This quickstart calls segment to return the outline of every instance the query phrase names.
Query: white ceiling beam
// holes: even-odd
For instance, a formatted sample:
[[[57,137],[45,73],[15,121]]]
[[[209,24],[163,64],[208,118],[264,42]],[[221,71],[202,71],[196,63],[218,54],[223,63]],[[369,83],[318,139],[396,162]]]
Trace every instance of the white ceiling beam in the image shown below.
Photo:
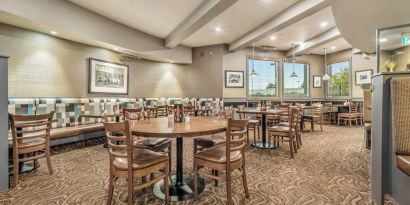
[[[182,41],[188,37],[201,28],[209,22],[214,18],[223,12],[239,0],[208,0],[204,1],[180,24],[165,38],[165,46],[169,48],[173,48],[180,44]]]
[[[266,21],[254,29],[233,42],[229,46],[229,51],[235,51],[250,45],[254,42],[258,41],[266,37],[271,34],[289,26],[331,5],[329,0],[301,0],[292,5],[270,19]]]
[[[342,38],[342,36],[338,29],[335,27],[332,28],[304,42],[296,47],[295,48],[295,55],[300,55],[305,53],[308,51],[318,47],[335,40],[338,39]],[[289,49],[286,54],[286,56],[291,56],[293,51],[291,50],[293,49]]]

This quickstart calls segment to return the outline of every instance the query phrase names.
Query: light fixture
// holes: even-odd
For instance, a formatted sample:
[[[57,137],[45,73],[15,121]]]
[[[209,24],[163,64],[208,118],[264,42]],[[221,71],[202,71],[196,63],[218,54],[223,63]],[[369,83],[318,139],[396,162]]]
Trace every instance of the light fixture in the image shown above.
[[[277,38],[275,36],[271,36],[270,38],[271,40],[275,40]]]
[[[258,76],[258,74],[254,69],[254,60],[255,56],[254,58],[255,52],[255,47],[253,43],[253,45],[252,48],[253,46],[252,53],[252,70],[250,74],[250,76]]]
[[[119,51],[119,49],[118,48],[114,48],[115,51]]]
[[[324,48],[325,63],[325,75],[321,78],[325,81],[331,80],[330,79],[330,77],[327,72],[327,50],[328,49]]]
[[[292,63],[293,71],[290,76],[292,79],[295,79],[299,77],[295,71],[295,45],[296,44],[292,43],[292,48],[293,52]]]
[[[58,33],[55,31],[53,30],[49,32],[53,35],[57,35]]]
[[[222,29],[220,27],[216,27],[215,30],[216,32],[220,32]]]
[[[383,38],[378,41],[382,42],[386,42],[388,40],[385,38]]]
[[[173,63],[175,62],[171,60],[171,61],[168,62]]]
[[[326,27],[328,24],[328,22],[321,22],[320,25],[322,27]]]
[[[332,46],[331,49],[334,50],[336,49],[336,46]]]

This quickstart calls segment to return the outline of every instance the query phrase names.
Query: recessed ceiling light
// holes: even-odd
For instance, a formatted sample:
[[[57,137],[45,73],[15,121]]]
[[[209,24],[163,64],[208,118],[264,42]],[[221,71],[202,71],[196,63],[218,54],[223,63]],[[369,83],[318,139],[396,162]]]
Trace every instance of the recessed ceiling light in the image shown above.
[[[388,40],[385,38],[383,38],[378,41],[382,42],[386,42]]]
[[[56,35],[59,34],[55,31],[51,31],[50,32],[52,35]]]
[[[275,36],[271,36],[270,38],[271,40],[275,40],[277,38]]]
[[[171,60],[170,62],[169,60],[169,63],[173,63],[175,62]]]
[[[336,46],[332,46],[331,49],[334,50],[336,49]]]
[[[216,32],[220,32],[222,29],[220,27],[216,27],[215,30]]]
[[[114,50],[118,51],[119,49],[118,48],[114,48]]]
[[[323,22],[321,23],[320,24],[321,27],[326,27],[328,24],[328,22]]]

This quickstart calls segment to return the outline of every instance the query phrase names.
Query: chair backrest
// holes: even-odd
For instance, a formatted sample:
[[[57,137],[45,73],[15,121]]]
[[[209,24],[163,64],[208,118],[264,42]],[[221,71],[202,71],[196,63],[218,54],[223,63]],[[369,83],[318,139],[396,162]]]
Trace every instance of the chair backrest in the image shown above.
[[[145,110],[148,115],[149,118],[157,118],[158,116],[158,107],[149,107],[151,108],[146,107]]]
[[[248,122],[247,120],[233,120],[230,116],[227,120],[226,142],[225,144],[226,146],[226,155],[227,163],[230,163],[230,158],[231,152],[238,151],[239,151],[243,154],[244,154],[246,143],[246,138]]]
[[[394,152],[398,155],[410,155],[410,126],[409,122],[410,118],[410,110],[409,108],[410,96],[409,92],[410,88],[410,77],[398,77],[392,79],[391,84],[391,101],[392,123],[392,130],[393,144]]]
[[[52,120],[54,113],[55,112],[51,112],[47,114],[37,115],[17,115],[11,114],[9,115],[12,135],[13,145],[14,148],[18,148],[19,144],[23,139],[40,138],[45,138],[45,145],[48,146],[49,142],[50,132]]]
[[[350,103],[349,106],[349,113],[357,113],[357,104]]]
[[[158,108],[158,112],[157,115],[160,116],[167,116],[168,114],[168,105],[160,105],[155,107]]]
[[[123,119],[125,120],[129,118],[133,118],[134,113],[138,113],[142,111],[142,108],[123,108]]]
[[[289,126],[289,132],[291,132],[295,131],[295,130],[298,125],[298,116],[302,113],[301,108],[297,107],[292,107],[291,109],[290,107],[289,116],[289,120],[288,118]],[[300,121],[299,122],[300,124]]]
[[[321,117],[323,116],[323,111],[322,107],[323,109],[322,105],[315,105],[313,109],[313,114]]]

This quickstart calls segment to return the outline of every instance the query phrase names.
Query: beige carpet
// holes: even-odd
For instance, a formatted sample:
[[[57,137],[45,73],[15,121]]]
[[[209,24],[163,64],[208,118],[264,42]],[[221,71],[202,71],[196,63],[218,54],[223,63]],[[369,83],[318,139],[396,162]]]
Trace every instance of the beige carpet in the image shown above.
[[[363,137],[363,131],[361,127],[346,127],[324,126],[324,132],[316,131],[302,135],[303,145],[293,160],[289,159],[288,144],[283,144],[281,148],[275,149],[270,156],[266,150],[247,148],[247,159],[248,183],[251,198],[245,199],[241,181],[234,181],[233,194],[235,204],[311,204],[315,205],[328,204],[371,204],[369,168],[370,154],[365,149]],[[52,176],[48,174],[46,165],[44,160],[40,160],[41,166],[37,172],[21,175],[19,186],[5,193],[0,193],[0,204],[4,205],[13,204],[19,205],[34,204],[105,204],[108,187],[108,151],[100,145],[92,147],[51,156],[55,172]],[[225,184],[221,183],[216,187],[208,181],[205,190],[200,196],[198,201],[188,201],[177,204],[224,204],[226,200]],[[135,192],[136,204],[161,204],[162,202],[153,195],[151,189],[146,192]],[[191,157],[192,141],[188,139],[185,143],[185,171],[191,170],[192,161]],[[114,191],[115,204],[125,204],[127,194]]]

